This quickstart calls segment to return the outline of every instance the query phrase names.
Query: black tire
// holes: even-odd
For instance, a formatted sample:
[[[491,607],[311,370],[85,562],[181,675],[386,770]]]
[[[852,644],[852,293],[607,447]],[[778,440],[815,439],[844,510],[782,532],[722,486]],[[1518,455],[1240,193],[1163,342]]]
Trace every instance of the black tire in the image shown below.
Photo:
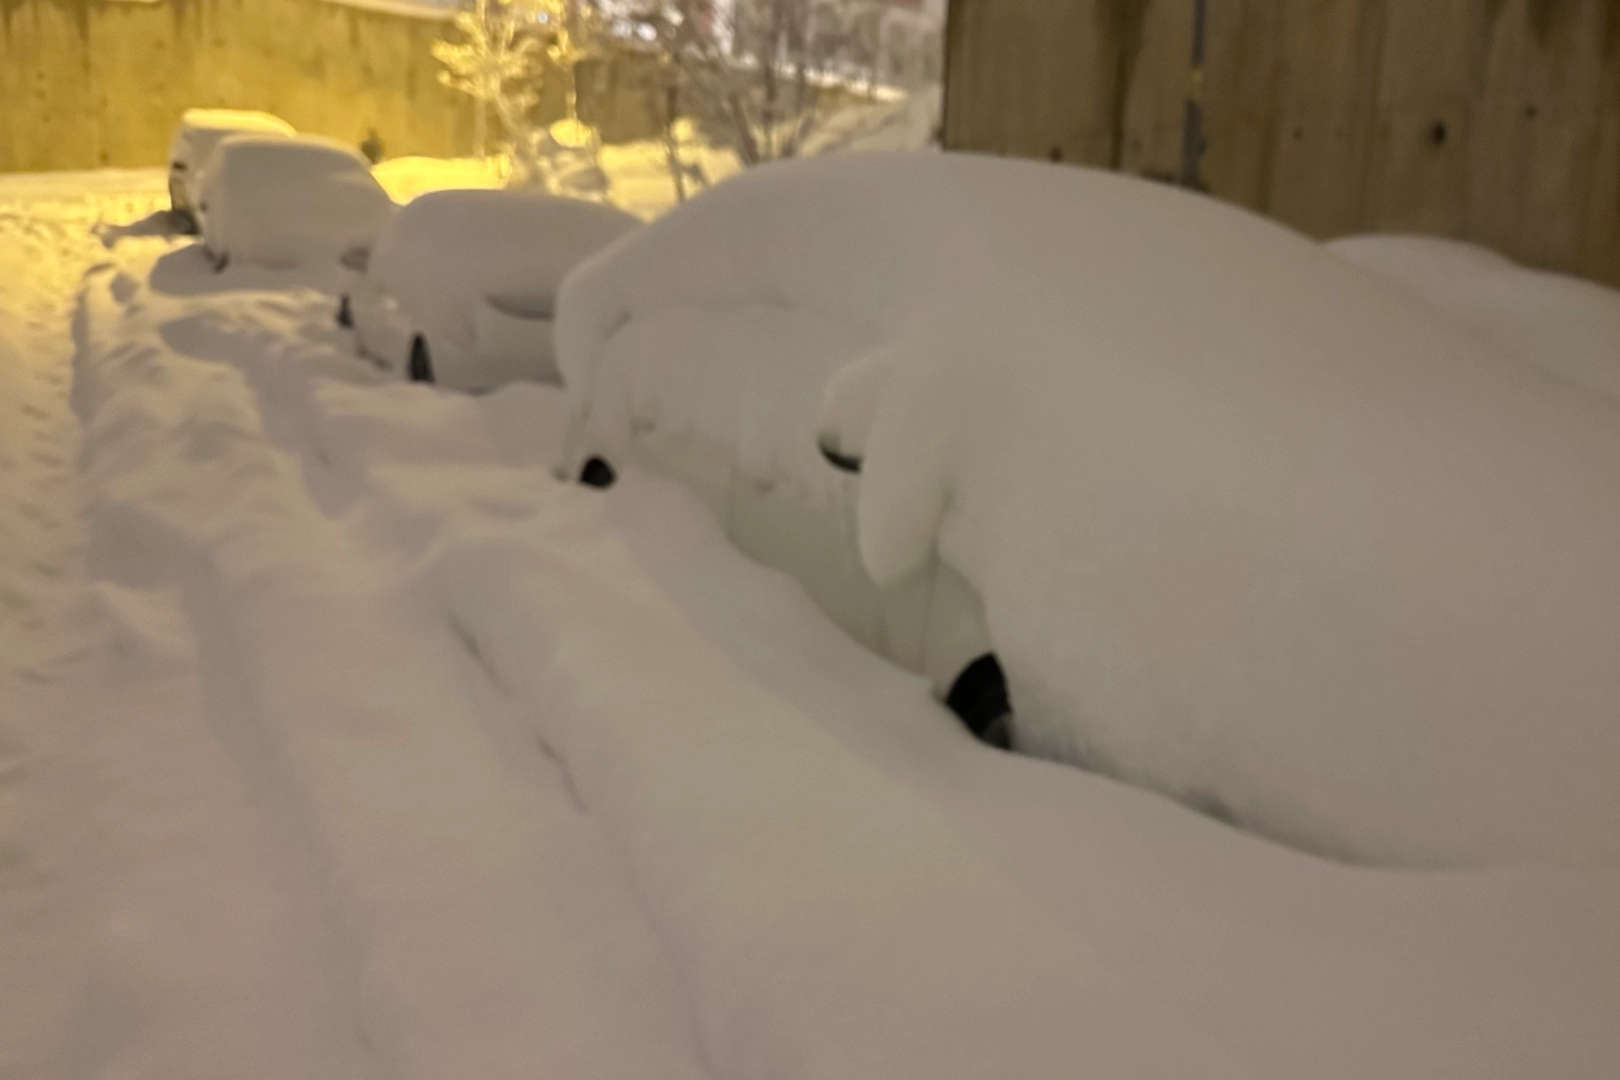
[[[430,351],[424,335],[418,334],[413,338],[408,365],[408,374],[411,381],[426,384],[433,384],[435,380]]]
[[[604,490],[612,487],[616,481],[616,471],[611,464],[599,457],[591,457],[582,467],[578,480],[584,486]]]
[[[354,325],[350,296],[345,292],[340,300],[336,316],[336,322],[339,327],[346,329],[352,329]]]
[[[963,723],[974,737],[987,745],[1004,750],[1011,750],[1011,701],[1005,674],[995,654],[985,654],[968,665],[953,683],[946,699],[946,705]]]
[[[818,446],[824,459],[836,469],[847,474],[858,475],[862,472],[863,464],[863,458],[845,454],[822,443]]]

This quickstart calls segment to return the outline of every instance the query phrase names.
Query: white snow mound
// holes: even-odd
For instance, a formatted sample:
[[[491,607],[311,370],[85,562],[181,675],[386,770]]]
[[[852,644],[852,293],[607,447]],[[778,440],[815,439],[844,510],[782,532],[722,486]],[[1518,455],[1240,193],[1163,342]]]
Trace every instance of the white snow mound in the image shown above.
[[[1436,865],[1541,859],[1620,864],[1620,492],[1620,411],[1490,348],[1444,318],[1306,239],[1243,211],[1151,183],[1101,173],[951,155],[871,155],[760,169],[677,210],[566,283],[557,334],[561,365],[578,409],[594,395],[624,334],[691,311],[813,320],[874,368],[843,380],[822,426],[828,442],[865,459],[857,522],[863,561],[880,582],[912,572],[936,549],[983,594],[992,638],[1011,679],[1021,748],[1119,775],[1310,849],[1371,862]],[[675,375],[676,350],[665,393],[698,396]]]
[[[1620,291],[1590,281],[1522,266],[1488,249],[1459,241],[1405,235],[1369,235],[1340,239],[1326,245],[1337,255],[1385,277],[1504,350],[1561,377],[1620,400]]]
[[[562,279],[578,264],[641,224],[639,219],[606,205],[530,192],[470,189],[429,192],[405,205],[379,238],[369,268],[386,290],[430,336],[471,347],[474,313],[482,300],[491,299],[524,309],[539,307],[549,314]]]

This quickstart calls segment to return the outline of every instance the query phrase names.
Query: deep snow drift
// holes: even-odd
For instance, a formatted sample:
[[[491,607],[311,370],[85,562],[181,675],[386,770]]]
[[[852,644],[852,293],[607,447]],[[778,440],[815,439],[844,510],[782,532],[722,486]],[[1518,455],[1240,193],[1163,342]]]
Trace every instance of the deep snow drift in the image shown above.
[[[661,352],[651,327],[700,316],[713,334],[744,333],[758,312],[814,324],[825,345],[812,364],[848,365],[823,424],[824,441],[865,459],[857,523],[863,562],[880,583],[911,573],[937,551],[983,595],[992,639],[1011,677],[1020,746],[1130,779],[1304,847],[1371,862],[1456,865],[1536,859],[1620,864],[1620,518],[1620,416],[1613,404],[1484,347],[1453,323],[1305,239],[1239,210],[1151,183],[1092,172],[957,156],[882,155],[820,160],[758,170],[669,215],[569,279],[558,328],[559,360],[578,411],[625,409],[649,392],[666,396],[650,412],[704,425],[703,386],[679,377],[683,351]],[[800,431],[785,425],[765,433],[772,452],[814,464]],[[782,331],[768,326],[732,350],[769,362]]]
[[[21,1076],[534,1077],[928,1078],[1229,1075],[1280,1080],[1612,1078],[1620,1061],[1620,877],[1540,868],[1428,873],[1338,866],[1229,829],[1147,792],[972,743],[924,686],[837,632],[793,583],[740,557],[682,488],[633,473],[603,497],[552,480],[565,418],[557,394],[526,386],[475,399],[382,380],[331,323],[334,301],[286,275],[212,268],[195,246],[123,242],[86,283],[73,344],[64,334],[74,268],[99,258],[82,234],[0,214],[0,264],[25,295],[21,357],[57,397],[48,423],[0,427],[5,449],[70,451],[40,477],[71,521],[83,486],[87,545],[29,647],[52,651],[0,669],[0,834],[11,857],[0,868],[0,1074]],[[0,548],[5,583],[49,601],[52,579],[28,559],[73,555],[74,540],[40,534],[40,546]],[[65,366],[74,347],[84,470],[74,483]],[[6,253],[62,258],[63,273],[17,273]]]
[[[330,325],[330,296],[236,289],[229,271],[213,295],[176,296],[147,283],[180,279],[173,263],[93,277],[86,292],[78,403],[86,419],[94,551],[107,567],[185,582],[208,602],[195,610],[220,666],[240,678],[260,750],[249,755],[331,874],[329,898],[352,987],[341,999],[395,1074],[626,1075],[761,1077],[1071,1077],[1092,1067],[1124,1077],[1243,1076],[1277,1079],[1609,1077],[1620,1054],[1611,1020],[1620,999],[1619,879],[1542,870],[1423,874],[1339,867],[1235,832],[1156,797],[1077,771],[984,750],[932,702],[925,687],[835,632],[794,585],[731,551],[694,498],[670,484],[632,475],[606,497],[555,483],[540,466],[557,448],[555,397],[534,387],[476,400],[377,380]],[[596,862],[598,834],[615,858]]]

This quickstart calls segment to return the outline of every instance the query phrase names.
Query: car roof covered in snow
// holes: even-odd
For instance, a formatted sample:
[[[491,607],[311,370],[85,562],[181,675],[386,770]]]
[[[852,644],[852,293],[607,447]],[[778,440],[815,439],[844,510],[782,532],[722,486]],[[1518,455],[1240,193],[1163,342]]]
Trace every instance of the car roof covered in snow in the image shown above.
[[[465,189],[428,192],[404,206],[380,238],[371,256],[370,271],[415,319],[442,333],[456,331],[446,320],[460,325],[469,302],[497,297],[505,307],[547,309],[565,277],[583,261],[643,224],[639,219],[608,205],[534,192]]]
[[[405,205],[378,246],[376,263],[390,286],[410,287],[400,279],[420,273],[442,288],[449,274],[473,274],[484,290],[519,295],[532,290],[550,295],[565,276],[582,260],[641,225],[640,220],[614,207],[594,202],[525,191],[466,189],[429,192]]]
[[[289,123],[267,112],[248,110],[218,109],[199,109],[187,109],[182,116],[180,124],[182,131],[241,132],[255,132],[294,135],[296,130]]]
[[[275,171],[265,175],[266,182],[273,182],[278,175],[351,172],[357,169],[370,174],[369,162],[351,145],[325,136],[304,134],[287,137],[264,134],[232,134],[220,142],[213,160],[215,166],[236,169],[269,169]]]
[[[333,139],[307,135],[290,138],[234,135],[220,143],[205,174],[203,193],[204,240],[217,255],[226,255],[233,260],[271,266],[334,262],[353,246],[370,246],[396,208],[355,149]]]

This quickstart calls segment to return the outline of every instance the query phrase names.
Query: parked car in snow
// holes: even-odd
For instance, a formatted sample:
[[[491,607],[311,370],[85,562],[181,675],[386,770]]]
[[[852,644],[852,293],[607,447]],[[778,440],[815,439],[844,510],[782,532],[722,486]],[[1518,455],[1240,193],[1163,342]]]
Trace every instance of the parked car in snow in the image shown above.
[[[888,288],[861,258],[836,267],[815,260],[820,216],[804,217],[790,199],[761,198],[756,186],[725,184],[579,270],[564,286],[558,329],[559,362],[574,410],[563,469],[587,483],[604,487],[624,467],[639,466],[681,481],[704,500],[734,543],[754,559],[789,573],[846,632],[877,652],[924,676],[976,734],[997,745],[1007,742],[1005,684],[992,652],[980,598],[948,561],[935,558],[899,579],[878,585],[862,565],[856,542],[857,479],[830,465],[816,445],[816,421],[827,387],[841,370],[882,348],[881,325],[819,303],[819,278],[832,274],[871,288],[874,305]]]
[[[638,464],[684,481],[704,498],[743,550],[793,573],[841,624],[894,659],[932,674],[991,650],[1008,675],[1017,748],[1106,772],[1305,849],[1381,864],[1461,865],[1524,859],[1620,865],[1620,505],[1620,423],[1532,366],[1504,362],[1448,319],[1294,232],[1237,208],[1154,183],[1086,170],[952,155],[874,155],[819,159],[752,172],[693,200],[568,280],[559,310],[558,356],[574,415],[567,466]]]
[[[172,213],[179,224],[190,232],[199,232],[200,224],[196,210],[201,194],[202,178],[213,152],[221,141],[232,135],[249,134],[271,137],[291,137],[296,133],[290,124],[265,112],[218,109],[190,109],[183,114],[171,144],[168,182]]]
[[[224,139],[215,150],[205,174],[199,204],[203,243],[219,267],[231,261],[275,268],[338,262],[345,252],[370,246],[397,208],[372,175],[367,161],[354,147],[321,136],[232,135]]]
[[[495,190],[448,190],[425,194],[407,204],[392,220],[373,247],[353,252],[345,259],[357,273],[340,301],[339,322],[355,329],[359,350],[388,368],[417,380],[475,392],[519,380],[557,382],[552,330],[557,291],[566,275],[583,261],[642,224],[638,219],[606,205],[530,192]]]
[[[1368,235],[1343,238],[1326,245],[1336,254],[1383,277],[1473,331],[1497,348],[1569,381],[1620,400],[1620,291],[1591,281],[1525,267],[1489,249],[1456,240],[1404,235]]]

